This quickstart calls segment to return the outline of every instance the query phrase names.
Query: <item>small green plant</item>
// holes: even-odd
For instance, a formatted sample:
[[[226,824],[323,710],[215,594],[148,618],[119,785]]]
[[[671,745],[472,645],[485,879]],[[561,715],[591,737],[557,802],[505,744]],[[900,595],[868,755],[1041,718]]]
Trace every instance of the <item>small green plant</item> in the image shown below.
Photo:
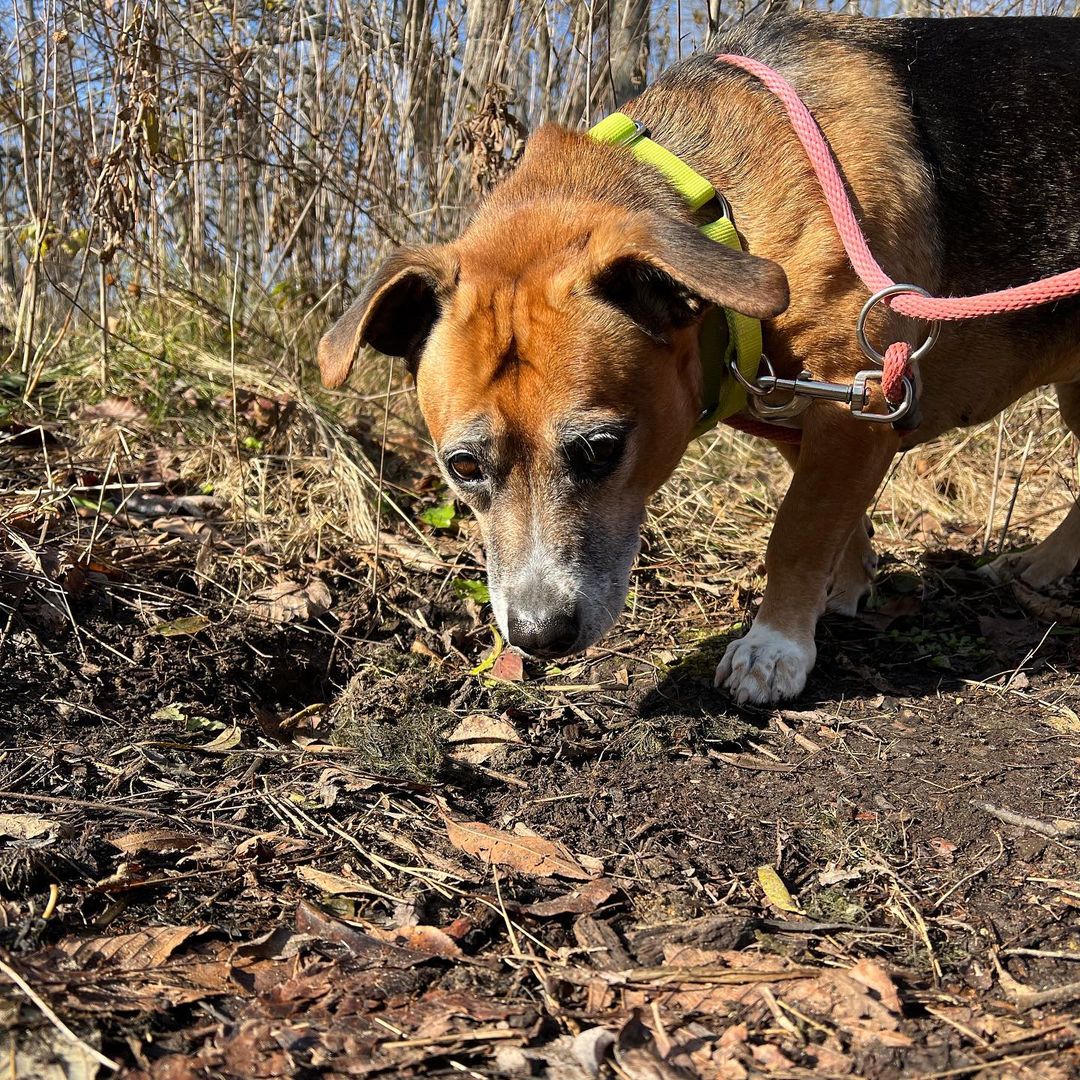
[[[991,654],[984,641],[965,633],[942,628],[924,627],[907,629],[893,628],[884,633],[885,638],[903,647],[905,651],[915,653],[914,659],[925,659],[932,667],[944,671],[955,671],[976,667],[990,659]]]
[[[455,527],[459,519],[457,512],[456,504],[452,501],[425,509],[419,516],[420,521],[438,530],[448,530]]]
[[[483,582],[472,579],[456,578],[451,583],[454,594],[461,599],[470,599],[479,604],[490,603],[490,594],[488,586]]]

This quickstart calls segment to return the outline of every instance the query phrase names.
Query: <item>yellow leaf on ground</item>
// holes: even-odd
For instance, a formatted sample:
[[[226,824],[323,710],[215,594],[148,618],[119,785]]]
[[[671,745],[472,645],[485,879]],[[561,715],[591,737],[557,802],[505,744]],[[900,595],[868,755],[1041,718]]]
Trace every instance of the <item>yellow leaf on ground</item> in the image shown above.
[[[766,865],[758,868],[757,873],[759,882],[769,902],[775,907],[783,911],[793,913],[799,913],[801,909],[791,895],[785,884],[773,866]]]
[[[183,617],[167,622],[158,623],[151,627],[147,632],[154,635],[165,637],[191,636],[199,633],[211,625],[209,618],[200,615]]]

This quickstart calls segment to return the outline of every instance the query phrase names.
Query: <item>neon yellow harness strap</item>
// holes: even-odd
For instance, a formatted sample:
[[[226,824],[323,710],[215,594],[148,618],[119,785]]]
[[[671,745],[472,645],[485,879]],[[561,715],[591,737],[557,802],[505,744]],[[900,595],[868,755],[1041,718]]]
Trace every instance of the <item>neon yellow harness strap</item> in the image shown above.
[[[729,374],[729,362],[733,354],[737,361],[739,370],[747,381],[752,381],[758,375],[762,353],[762,333],[760,321],[726,308],[721,310],[713,309],[703,322],[703,337],[710,320],[718,320],[721,315],[726,319],[728,331],[728,346],[720,374],[720,384],[715,391],[709,386],[711,372],[716,372],[716,347],[707,352],[704,339],[701,346],[703,368],[705,375],[705,403],[717,402],[715,407],[700,419],[695,430],[695,435],[703,434],[723,420],[744,408],[746,404],[746,390]],[[724,216],[702,227],[701,231],[711,239],[737,250],[742,249],[734,224],[729,216]]]
[[[703,374],[703,413],[694,431],[695,437],[705,433],[722,420],[741,410],[746,402],[745,390],[729,373],[729,361],[736,358],[740,372],[749,381],[758,374],[762,349],[761,325],[758,321],[727,309],[713,309],[703,319],[700,335],[700,351]],[[712,184],[669,151],[649,139],[643,127],[624,114],[615,112],[594,126],[588,134],[602,143],[626,146],[638,159],[656,169],[682,197],[690,210],[697,210],[718,196]],[[701,228],[702,233],[712,240],[741,251],[741,245],[734,224],[726,214]],[[726,321],[727,343],[723,345],[724,325],[720,320]]]
[[[614,113],[598,123],[588,133],[595,139],[603,143],[627,145],[637,157],[660,172],[684,199],[691,210],[697,210],[715,197],[716,193],[711,183],[692,169],[676,156],[647,137],[642,127],[624,114]]]

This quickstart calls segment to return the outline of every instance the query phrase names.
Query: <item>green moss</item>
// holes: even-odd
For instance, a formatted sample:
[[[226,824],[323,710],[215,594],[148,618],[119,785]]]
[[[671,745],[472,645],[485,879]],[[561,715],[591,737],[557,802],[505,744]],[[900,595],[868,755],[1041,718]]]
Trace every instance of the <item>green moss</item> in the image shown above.
[[[828,886],[814,893],[806,900],[804,907],[805,913],[812,918],[822,922],[836,922],[860,925],[869,923],[869,916],[866,909],[853,892],[838,886]]]
[[[333,725],[333,741],[358,750],[358,765],[387,775],[429,781],[436,777],[444,759],[443,744],[440,733],[445,724],[445,715],[438,711],[418,709],[394,718],[372,715],[361,707],[340,711]]]

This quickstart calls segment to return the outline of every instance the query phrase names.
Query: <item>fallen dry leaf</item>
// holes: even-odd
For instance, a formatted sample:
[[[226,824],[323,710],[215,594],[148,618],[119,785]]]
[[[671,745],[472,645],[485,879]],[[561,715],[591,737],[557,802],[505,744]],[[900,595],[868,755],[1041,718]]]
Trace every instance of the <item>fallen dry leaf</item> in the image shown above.
[[[522,655],[511,649],[506,649],[497,657],[488,673],[495,678],[505,681],[517,682],[524,681],[525,675]]]
[[[1072,709],[1060,703],[1052,705],[1047,705],[1050,714],[1044,718],[1046,723],[1060,733],[1073,735],[1080,734],[1080,716]]]
[[[25,959],[27,980],[50,985],[50,996],[62,998],[66,1009],[89,1013],[162,1011],[236,989],[231,980],[231,958],[236,946],[223,940],[200,940],[205,928],[188,925],[159,927],[128,934],[82,938],[74,936],[62,939],[57,945]]]
[[[563,914],[591,914],[611,897],[617,889],[612,882],[603,878],[596,878],[564,895],[525,906],[523,910],[529,914],[541,917],[551,917]]]
[[[257,616],[279,624],[316,618],[327,613],[332,605],[332,596],[327,586],[320,579],[315,579],[303,586],[292,580],[282,581],[253,593],[250,598],[251,609]]]
[[[457,959],[463,956],[461,948],[447,933],[433,926],[418,925],[402,927],[395,929],[369,928],[367,932],[375,939],[394,945],[449,959]]]
[[[356,956],[361,958],[367,963],[388,969],[405,970],[443,955],[439,952],[434,952],[428,949],[394,944],[333,916],[306,901],[301,901],[297,906],[295,920],[297,930],[314,938],[344,945]]]
[[[104,398],[96,404],[87,406],[82,411],[82,416],[88,418],[97,418],[110,419],[125,422],[146,419],[147,415],[145,410],[128,398],[119,398],[110,396]]]
[[[614,1055],[622,1073],[629,1080],[693,1080],[695,1074],[668,1061],[661,1053],[656,1039],[648,1028],[641,1021],[639,1012],[635,1008],[630,1018],[619,1032],[614,1043]]]
[[[163,854],[173,852],[188,852],[199,845],[199,838],[191,834],[172,830],[151,830],[125,833],[109,839],[109,843],[127,855],[146,854]]]
[[[204,520],[174,515],[151,519],[152,529],[156,532],[179,537],[198,542],[203,545],[210,543],[216,535],[213,529]]]
[[[297,876],[328,896],[367,895],[381,895],[378,891],[363,882],[331,873],[322,871],[308,865],[299,865],[297,869]]]
[[[901,1000],[891,979],[883,967],[865,958],[848,969],[812,969],[798,966],[787,957],[733,950],[718,951],[674,944],[665,949],[665,987],[652,990],[625,991],[626,1004],[639,1007],[653,1001],[665,1009],[725,1016],[734,1009],[765,1008],[759,990],[764,985],[779,1001],[787,1003],[808,1014],[820,1016],[839,1029],[853,1046],[864,1047],[879,1043],[892,1047],[911,1046],[912,1038],[900,1030]],[[669,988],[682,982],[680,990]]]
[[[242,732],[238,725],[230,725],[214,738],[200,747],[204,751],[223,753],[227,752],[239,744],[242,738]]]
[[[448,569],[452,569],[452,564],[431,551],[406,541],[389,532],[380,532],[379,537],[379,546],[381,555],[395,558],[408,568],[431,573],[442,573]]]
[[[942,861],[950,864],[954,862],[956,849],[958,845],[954,842],[942,837],[935,837],[928,840],[928,845],[938,859]]]
[[[574,1059],[590,1077],[598,1077],[601,1065],[615,1042],[615,1035],[606,1028],[597,1026],[583,1030],[572,1039],[571,1052]]]
[[[56,821],[34,814],[0,814],[0,838],[24,841],[34,841],[39,844],[51,841],[60,827]]]
[[[66,937],[55,946],[71,958],[83,969],[107,965],[114,968],[143,970],[160,967],[182,946],[200,931],[200,927],[188,925],[156,927],[129,934],[86,938]]]
[[[493,717],[482,714],[472,714],[464,718],[449,736],[448,741],[454,748],[450,753],[451,758],[475,764],[482,764],[503,751],[508,745],[521,742],[517,732],[509,721],[500,717]]]
[[[36,1080],[94,1080],[100,1073],[101,1065],[82,1044],[76,1043],[52,1027],[46,1026],[35,1030],[20,1032],[17,1038],[4,1039],[3,1047],[4,1073],[13,1078],[32,1078]],[[92,1048],[96,1051],[100,1036],[94,1033]],[[5,1024],[8,1031],[14,1031]]]
[[[849,976],[877,994],[879,1000],[891,1012],[899,1016],[902,1011],[902,1004],[895,986],[888,974],[881,966],[867,958],[863,958],[846,971]]]
[[[927,510],[915,515],[908,527],[909,534],[918,539],[928,540],[943,531],[943,526],[939,519]]]
[[[577,862],[565,848],[539,836],[517,836],[479,822],[456,821],[443,809],[443,816],[450,842],[459,849],[488,863],[511,867],[520,872],[536,876],[559,876],[575,880],[588,880],[593,876]]]
[[[898,620],[918,613],[922,608],[922,601],[918,595],[904,594],[888,597],[873,608],[869,608],[859,613],[859,621],[879,630],[889,629]]]
[[[494,1062],[496,1075],[516,1078],[537,1077],[547,1080],[586,1080],[599,1075],[599,1064],[614,1036],[603,1028],[592,1028],[578,1036],[563,1035],[526,1047],[503,1045],[495,1049]],[[590,1049],[588,1043],[596,1039],[599,1049]],[[577,1054],[578,1041],[582,1040],[582,1055]],[[605,1036],[608,1044],[603,1042]]]
[[[793,1061],[777,1047],[770,1043],[760,1043],[753,1046],[751,1050],[751,1055],[755,1063],[761,1066],[769,1073],[789,1073],[793,1068]]]
[[[283,858],[288,855],[295,855],[300,852],[310,850],[310,844],[300,838],[285,836],[277,832],[271,831],[252,836],[237,844],[232,854],[237,860],[254,859],[261,861]]]

